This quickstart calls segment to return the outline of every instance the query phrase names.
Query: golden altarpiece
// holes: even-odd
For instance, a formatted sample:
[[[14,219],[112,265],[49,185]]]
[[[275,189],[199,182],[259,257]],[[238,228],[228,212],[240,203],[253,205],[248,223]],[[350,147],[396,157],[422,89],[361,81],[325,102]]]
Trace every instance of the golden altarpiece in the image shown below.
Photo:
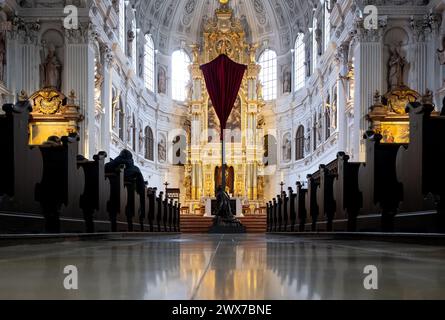
[[[253,213],[264,204],[264,182],[262,162],[264,153],[262,137],[263,133],[258,121],[259,115],[264,105],[259,77],[260,67],[256,62],[257,44],[247,44],[244,30],[240,21],[234,17],[232,9],[228,6],[228,1],[220,1],[221,5],[216,11],[214,17],[209,19],[204,25],[202,47],[196,44],[191,46],[193,57],[191,68],[192,79],[189,89],[188,101],[190,122],[191,126],[184,186],[185,201],[184,205],[190,209],[191,213],[202,212],[202,208],[207,205],[205,214],[209,214],[208,200],[215,196],[215,190],[221,180],[221,152],[219,132],[219,121],[214,110],[206,88],[204,77],[199,67],[213,60],[221,54],[225,54],[234,61],[248,66],[239,93],[237,101],[229,118],[225,135],[227,167],[226,173],[228,194],[238,201],[237,209],[241,205]]]

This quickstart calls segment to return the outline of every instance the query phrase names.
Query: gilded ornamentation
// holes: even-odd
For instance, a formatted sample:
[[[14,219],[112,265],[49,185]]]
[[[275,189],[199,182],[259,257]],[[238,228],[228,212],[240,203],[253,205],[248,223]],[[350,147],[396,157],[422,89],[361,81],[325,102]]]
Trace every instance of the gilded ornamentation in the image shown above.
[[[33,103],[34,108],[33,109],[34,112],[38,112],[42,114],[49,115],[55,114],[59,112],[63,106],[63,102],[65,98],[65,96],[53,88],[44,88],[33,95],[29,98]]]
[[[262,205],[263,198],[257,188],[262,188],[259,168],[257,163],[263,159],[263,148],[262,141],[256,141],[255,137],[258,133],[257,118],[264,103],[262,99],[262,87],[258,80],[260,67],[256,62],[256,52],[259,44],[247,44],[244,30],[241,21],[233,16],[233,12],[227,1],[221,1],[221,6],[216,11],[214,17],[204,22],[203,46],[194,45],[190,46],[192,53],[193,61],[190,67],[193,80],[190,84],[190,95],[188,101],[191,138],[191,146],[188,155],[188,162],[191,168],[186,168],[184,183],[185,204],[191,207],[202,205],[205,198],[214,197],[217,184],[215,180],[215,171],[220,165],[221,156],[220,152],[219,135],[208,138],[219,126],[219,122],[213,110],[200,66],[213,60],[221,54],[225,54],[235,62],[247,65],[248,69],[243,80],[235,106],[228,120],[228,129],[232,129],[230,136],[226,136],[226,152],[227,166],[234,170],[230,192],[244,203],[258,207]],[[205,133],[206,137],[200,135]]]

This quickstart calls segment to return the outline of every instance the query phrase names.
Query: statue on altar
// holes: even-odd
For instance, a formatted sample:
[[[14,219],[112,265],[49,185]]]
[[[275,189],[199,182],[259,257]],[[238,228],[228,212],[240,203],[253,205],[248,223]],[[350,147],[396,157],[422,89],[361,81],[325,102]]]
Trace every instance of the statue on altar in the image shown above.
[[[392,49],[390,49],[390,58],[388,64],[388,88],[393,89],[402,86],[404,82],[404,71],[407,64],[407,60],[400,53],[400,47],[395,47]]]
[[[60,91],[61,83],[61,72],[62,66],[57,57],[56,52],[56,47],[52,43],[48,47],[48,53],[44,62],[42,63],[41,68],[43,87],[53,87]]]

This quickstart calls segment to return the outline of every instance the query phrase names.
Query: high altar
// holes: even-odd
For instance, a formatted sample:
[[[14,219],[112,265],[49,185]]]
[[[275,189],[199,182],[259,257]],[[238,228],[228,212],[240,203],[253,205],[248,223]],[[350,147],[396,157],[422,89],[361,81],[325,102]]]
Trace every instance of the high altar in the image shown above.
[[[263,190],[264,186],[263,166],[262,161],[264,153],[263,146],[263,133],[258,121],[258,117],[264,104],[262,93],[262,87],[258,80],[260,67],[256,62],[256,56],[257,44],[247,44],[244,30],[240,21],[233,16],[233,11],[229,6],[227,1],[220,1],[221,5],[215,12],[215,17],[208,20],[204,25],[203,43],[202,48],[196,44],[191,46],[193,54],[191,69],[192,79],[189,89],[189,118],[191,126],[185,181],[184,185],[186,198],[185,204],[193,213],[205,207],[205,213],[209,216],[210,200],[215,197],[215,189],[221,182],[221,149],[219,135],[219,121],[208,94],[200,66],[213,60],[221,54],[225,54],[234,61],[249,66],[243,80],[239,95],[228,121],[228,130],[225,135],[227,168],[226,172],[227,186],[227,191],[237,202],[237,215],[241,206],[250,208],[252,213],[264,204]]]

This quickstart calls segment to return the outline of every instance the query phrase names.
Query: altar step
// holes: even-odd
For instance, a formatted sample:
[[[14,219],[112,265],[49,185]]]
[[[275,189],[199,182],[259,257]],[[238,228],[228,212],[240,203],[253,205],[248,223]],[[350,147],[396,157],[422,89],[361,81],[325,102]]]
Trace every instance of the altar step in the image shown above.
[[[181,215],[181,233],[208,233],[209,230],[213,223],[213,218],[199,216],[187,215]],[[267,228],[266,215],[260,215],[256,216],[248,216],[239,219],[246,228],[248,233],[265,233]]]
[[[205,217],[201,216],[185,215],[181,215],[180,220],[180,224],[181,230],[179,230],[183,233],[208,233],[208,232],[211,227],[213,223],[213,218]]]

